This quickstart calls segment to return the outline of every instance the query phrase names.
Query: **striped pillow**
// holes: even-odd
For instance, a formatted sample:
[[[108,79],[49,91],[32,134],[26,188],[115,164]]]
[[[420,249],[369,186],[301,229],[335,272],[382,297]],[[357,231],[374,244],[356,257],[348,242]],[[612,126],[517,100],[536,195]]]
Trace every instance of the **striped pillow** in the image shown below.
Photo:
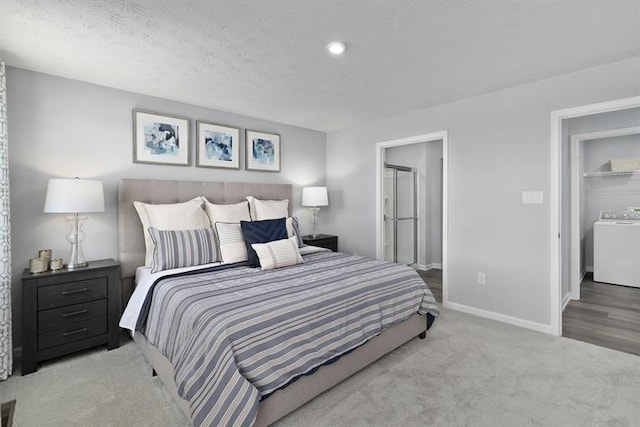
[[[286,225],[288,236],[289,237],[297,236],[298,248],[304,247],[305,245],[302,239],[302,236],[299,227],[298,217],[288,217],[286,220]]]
[[[216,222],[215,227],[217,235],[221,259],[225,263],[234,263],[248,260],[247,250],[241,228],[239,223],[234,223]]]
[[[296,235],[291,238],[264,243],[253,244],[251,245],[259,257],[260,265],[262,270],[271,270],[277,268],[303,263],[305,263],[299,252],[298,247],[298,241]]]
[[[212,228],[205,228],[190,230],[159,230],[153,227],[149,227],[148,231],[154,243],[154,249],[151,268],[153,273],[164,270],[176,268],[193,266],[216,262],[219,260],[218,248],[216,242],[214,232]]]

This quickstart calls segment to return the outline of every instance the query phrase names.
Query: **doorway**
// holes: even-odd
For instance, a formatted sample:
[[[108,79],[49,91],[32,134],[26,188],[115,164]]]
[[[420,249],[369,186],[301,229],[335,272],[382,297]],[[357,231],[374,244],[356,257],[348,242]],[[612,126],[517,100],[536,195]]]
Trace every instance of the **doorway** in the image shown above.
[[[571,156],[572,143],[567,131],[569,120],[583,118],[596,121],[606,113],[627,110],[640,107],[640,97],[634,97],[551,112],[551,132],[552,180],[550,203],[552,219],[551,260],[551,328],[556,335],[563,336],[563,310],[572,295],[576,297],[580,296],[571,285],[582,278],[584,262],[580,261],[582,255],[581,243],[584,233],[578,226],[579,218],[585,215],[579,210],[581,189],[571,184],[573,174],[578,173],[576,160],[580,157]],[[585,135],[578,135],[573,141],[574,148],[579,146],[579,140],[584,139]]]
[[[378,258],[409,265],[420,271],[430,270],[441,274],[443,305],[447,304],[447,170],[447,131],[381,142],[376,145],[376,254]]]

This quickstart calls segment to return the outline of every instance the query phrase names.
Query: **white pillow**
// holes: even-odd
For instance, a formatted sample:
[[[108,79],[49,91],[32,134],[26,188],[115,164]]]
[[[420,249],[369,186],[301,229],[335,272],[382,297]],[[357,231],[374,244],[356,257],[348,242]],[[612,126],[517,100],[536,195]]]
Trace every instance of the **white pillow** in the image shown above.
[[[297,217],[288,217],[285,222],[288,237],[297,237],[298,247],[303,247],[304,243],[302,239],[302,235],[300,234],[299,225]]]
[[[150,204],[134,201],[134,206],[142,223],[146,249],[145,266],[151,267],[153,262],[153,256],[155,245],[149,233],[149,227],[153,227],[159,230],[185,230],[198,229],[210,227],[210,222],[205,212],[202,208],[202,200],[199,196],[189,201],[183,203],[169,204]]]
[[[218,241],[220,254],[223,263],[234,263],[248,260],[247,250],[240,224],[238,223],[234,223],[216,222],[215,225]]]
[[[243,201],[235,204],[215,204],[210,202],[205,198],[203,198],[206,213],[209,218],[212,228],[216,222],[238,223],[241,221],[250,221],[249,207],[247,201]]]
[[[260,200],[251,196],[247,196],[250,208],[250,214],[253,221],[259,220],[276,219],[288,217],[288,207],[289,201],[288,199],[280,200]]]
[[[260,261],[261,270],[271,270],[277,268],[303,263],[305,263],[299,252],[297,238],[296,236],[290,238],[261,244],[251,244],[252,248],[256,251]]]

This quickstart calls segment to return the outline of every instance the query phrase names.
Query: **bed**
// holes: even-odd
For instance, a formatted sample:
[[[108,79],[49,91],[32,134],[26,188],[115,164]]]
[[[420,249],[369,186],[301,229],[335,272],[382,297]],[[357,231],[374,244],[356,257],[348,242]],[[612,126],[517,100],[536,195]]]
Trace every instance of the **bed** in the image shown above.
[[[304,247],[305,270],[294,270],[299,266],[268,271],[254,279],[256,269],[252,269],[241,263],[237,265],[211,265],[171,274],[161,280],[155,279],[145,281],[155,296],[151,305],[150,290],[143,305],[147,308],[150,321],[140,318],[133,337],[142,352],[180,407],[198,425],[246,425],[267,426],[404,343],[419,336],[423,338],[438,313],[435,301],[428,288],[414,312],[401,320],[382,319],[382,332],[370,330],[357,337],[358,343],[341,341],[342,346],[334,357],[321,363],[311,357],[302,356],[287,360],[286,365],[293,365],[301,359],[313,359],[317,366],[303,365],[300,361],[300,371],[272,389],[261,383],[269,392],[265,396],[247,386],[252,397],[257,401],[253,409],[246,402],[221,418],[193,408],[206,404],[197,400],[204,390],[194,397],[189,386],[204,383],[211,379],[190,379],[186,362],[172,364],[170,359],[176,360],[175,354],[161,344],[165,336],[159,325],[169,322],[165,329],[170,330],[175,324],[162,318],[166,310],[152,307],[154,303],[162,305],[163,298],[174,298],[189,286],[201,295],[215,295],[214,302],[222,297],[212,292],[205,277],[215,277],[216,283],[246,283],[246,289],[239,291],[233,287],[232,292],[256,292],[251,298],[274,297],[273,301],[261,300],[260,304],[273,313],[283,307],[282,301],[289,301],[290,295],[283,291],[276,296],[279,284],[288,284],[297,289],[311,286],[309,276],[318,275],[317,283],[334,283],[340,270],[340,277],[348,277],[340,289],[353,285],[376,287],[376,280],[399,277],[398,281],[416,287],[407,270],[395,270],[387,263],[350,254],[331,253]],[[145,242],[140,220],[133,206],[134,201],[159,204],[186,202],[200,195],[215,203],[228,204],[242,202],[248,195],[264,200],[291,199],[291,186],[284,184],[259,184],[122,179],[119,188],[119,257],[121,264],[124,305],[131,297],[138,267],[145,264]],[[201,350],[201,354],[188,356],[193,360],[205,360],[209,363],[217,363],[213,352]],[[222,354],[232,353],[234,359],[239,346],[245,345],[241,339],[227,344]],[[264,351],[258,344],[246,358],[253,360]],[[220,394],[239,393],[237,389],[221,384]],[[238,371],[249,372],[244,366],[229,368],[230,379]],[[273,326],[259,326],[264,328],[255,333],[262,337]],[[253,320],[253,316],[242,318],[241,325]],[[338,329],[344,329],[346,322],[339,319]],[[176,336],[184,337],[186,332],[175,331]],[[424,291],[410,288],[421,296]],[[198,297],[199,302],[206,301],[207,297]],[[245,308],[238,308],[237,313],[243,313]],[[407,296],[407,306],[413,304]],[[262,285],[266,291],[257,292]],[[295,302],[288,304],[294,310]],[[304,291],[311,294],[310,288]]]

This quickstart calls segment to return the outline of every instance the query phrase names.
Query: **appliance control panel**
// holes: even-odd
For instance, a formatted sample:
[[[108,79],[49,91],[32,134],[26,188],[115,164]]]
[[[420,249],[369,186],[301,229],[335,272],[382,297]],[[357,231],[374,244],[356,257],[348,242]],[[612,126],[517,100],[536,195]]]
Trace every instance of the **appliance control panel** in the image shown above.
[[[640,211],[624,210],[606,210],[601,212],[599,220],[602,221],[612,221],[640,223]]]

